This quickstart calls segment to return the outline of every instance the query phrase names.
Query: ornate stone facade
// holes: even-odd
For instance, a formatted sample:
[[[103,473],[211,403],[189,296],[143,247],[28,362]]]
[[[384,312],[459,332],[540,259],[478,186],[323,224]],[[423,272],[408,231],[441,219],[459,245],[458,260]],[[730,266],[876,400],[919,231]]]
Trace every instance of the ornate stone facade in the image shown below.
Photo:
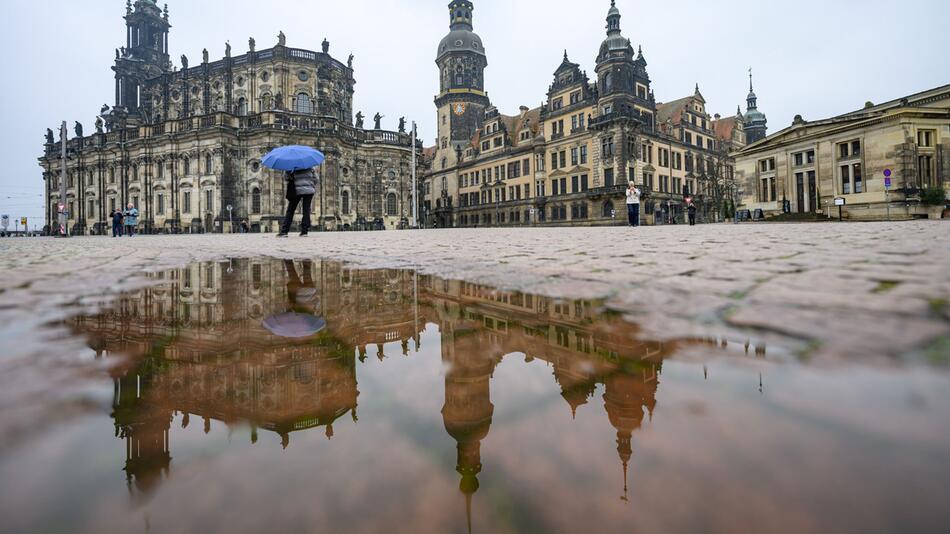
[[[411,140],[402,127],[398,132],[363,128],[363,114],[358,112],[354,126],[352,103],[355,82],[352,55],[345,64],[329,56],[330,42],[324,41],[321,53],[288,47],[282,31],[274,47],[259,51],[251,38],[247,53],[232,57],[230,44],[224,45],[225,58],[212,62],[206,49],[199,65],[189,66],[188,57],[182,56],[180,70],[172,65],[168,55],[168,10],[161,11],[153,0],[138,0],[126,11],[127,45],[115,52],[115,106],[103,105],[93,135],[83,136],[79,125],[76,138],[69,140],[66,205],[72,233],[103,233],[111,210],[133,202],[141,212],[140,229],[147,232],[228,232],[245,219],[255,231],[274,231],[283,211],[284,182],[281,174],[261,167],[260,158],[274,147],[290,144],[312,145],[327,154],[327,161],[319,170],[319,191],[313,207],[315,227],[329,229],[395,228],[407,225],[411,214]],[[47,186],[47,225],[54,225],[59,201],[60,147],[48,134],[44,155],[40,160]]]
[[[590,81],[579,65],[570,61],[566,51],[542,106],[535,108],[522,107],[518,115],[504,115],[492,106],[484,89],[482,72],[487,64],[484,45],[472,28],[472,1],[456,0],[449,4],[451,31],[440,43],[436,62],[442,78],[437,99],[439,135],[435,146],[425,152],[432,166],[424,184],[423,216],[429,226],[568,225],[604,225],[625,223],[625,191],[628,181],[637,182],[646,193],[641,211],[645,223],[668,221],[681,214],[684,198],[694,196],[700,209],[700,220],[718,220],[724,202],[734,196],[733,162],[728,151],[745,145],[745,122],[741,114],[726,119],[710,116],[698,85],[690,96],[662,104],[655,99],[642,48],[637,50],[621,32],[619,8],[612,1],[607,18],[607,34],[596,55],[596,81]]]

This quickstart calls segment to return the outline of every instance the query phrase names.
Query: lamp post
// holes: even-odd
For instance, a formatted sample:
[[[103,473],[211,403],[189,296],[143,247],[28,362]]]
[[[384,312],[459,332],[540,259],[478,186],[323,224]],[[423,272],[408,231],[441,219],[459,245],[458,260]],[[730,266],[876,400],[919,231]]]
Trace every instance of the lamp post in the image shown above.
[[[60,191],[58,203],[58,217],[59,229],[57,233],[57,237],[68,237],[67,227],[66,198],[67,154],[67,124],[64,120],[61,125],[60,136],[61,134],[61,162]]]
[[[411,226],[414,230],[418,228],[417,205],[417,187],[416,164],[416,137],[417,133],[415,120],[412,123],[411,146],[411,183],[412,209],[411,215],[412,217]]]

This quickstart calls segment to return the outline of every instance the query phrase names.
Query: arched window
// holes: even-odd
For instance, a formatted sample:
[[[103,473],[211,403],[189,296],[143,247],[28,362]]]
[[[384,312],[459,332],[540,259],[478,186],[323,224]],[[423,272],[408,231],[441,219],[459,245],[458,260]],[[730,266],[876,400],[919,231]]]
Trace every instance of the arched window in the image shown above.
[[[613,86],[613,74],[609,72],[605,74],[604,81],[604,93],[608,93],[612,90]]]
[[[397,216],[397,198],[395,193],[388,193],[386,201],[386,212],[387,216]]]
[[[246,116],[248,112],[247,106],[247,102],[246,98],[242,97],[238,99],[237,114],[240,116]]]
[[[456,85],[459,86],[463,85],[463,69],[461,65],[460,65],[456,67]]]
[[[341,195],[341,211],[343,215],[349,215],[350,211],[350,196],[349,191],[343,191]]]
[[[183,174],[186,175],[190,174],[190,160],[187,156],[183,160]]]
[[[213,172],[213,162],[211,154],[206,154],[205,157],[205,174],[210,176]]]
[[[261,213],[261,192],[259,188],[254,188],[252,191],[251,212],[256,215]]]
[[[614,206],[612,202],[608,200],[604,202],[603,206],[602,217],[608,218],[613,216]]]
[[[299,113],[304,113],[309,114],[313,112],[312,102],[308,94],[302,92],[298,94],[295,103],[295,111]]]

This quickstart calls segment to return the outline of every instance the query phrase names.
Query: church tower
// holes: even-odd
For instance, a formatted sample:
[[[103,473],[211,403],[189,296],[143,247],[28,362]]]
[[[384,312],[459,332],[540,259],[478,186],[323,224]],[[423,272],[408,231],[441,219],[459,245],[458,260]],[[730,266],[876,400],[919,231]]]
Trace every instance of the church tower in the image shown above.
[[[745,124],[746,144],[751,144],[764,138],[767,136],[767,120],[766,115],[757,109],[757,97],[753,90],[752,77],[751,68],[749,73],[750,91],[747,100],[747,112],[745,115]]]
[[[440,169],[443,160],[450,166],[456,162],[456,152],[464,149],[481,126],[485,110],[489,105],[489,100],[484,88],[484,70],[487,65],[487,58],[481,38],[473,30],[473,3],[468,0],[454,0],[449,4],[450,22],[450,32],[440,41],[436,61],[440,75],[440,91],[434,100],[438,110],[438,129],[436,169]]]
[[[125,20],[127,37],[126,46],[117,50],[114,68],[115,76],[115,109],[117,113],[127,116],[130,125],[147,121],[144,112],[148,108],[144,86],[145,81],[158,76],[167,71],[170,65],[168,50],[168,34],[169,28],[167,4],[163,12],[153,0],[136,0],[133,7],[131,0],[127,0]]]

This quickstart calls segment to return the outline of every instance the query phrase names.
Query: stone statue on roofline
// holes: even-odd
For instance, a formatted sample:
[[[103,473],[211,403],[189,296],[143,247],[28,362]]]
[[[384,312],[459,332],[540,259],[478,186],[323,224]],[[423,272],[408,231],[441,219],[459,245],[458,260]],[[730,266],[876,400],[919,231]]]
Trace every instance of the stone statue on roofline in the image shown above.
[[[278,46],[286,46],[286,37],[283,31],[280,31],[278,35]]]
[[[225,57],[231,57],[231,46],[229,42],[230,41],[226,41],[225,53]]]
[[[352,69],[353,65],[354,55],[351,53],[350,52],[347,63],[348,68]]]
[[[102,134],[103,132],[103,121],[101,117],[97,117],[95,123],[96,133],[98,134]]]
[[[325,55],[329,52],[330,45],[329,41],[325,38],[322,43],[322,50]]]
[[[398,125],[398,129],[399,133],[406,133],[406,121],[405,117],[400,117]]]
[[[183,71],[188,69],[188,60],[187,56],[183,54],[181,57],[181,62]]]
[[[374,117],[375,127],[376,131],[381,129],[381,119],[384,117],[379,113],[377,112]]]
[[[47,128],[45,137],[46,139],[46,144],[53,144],[54,142],[54,136],[53,131],[49,128]]]
[[[205,47],[202,52],[202,58],[203,64],[207,64],[209,61],[209,54],[207,49]]]
[[[80,138],[84,137],[83,134],[83,127],[81,123],[77,121],[76,121],[74,126],[74,130],[77,137]]]
[[[361,111],[358,111],[355,117],[356,119],[356,128],[362,129],[364,126],[364,116]]]
[[[256,44],[256,40],[252,37],[250,37],[248,41],[249,50],[251,53],[255,52]]]

